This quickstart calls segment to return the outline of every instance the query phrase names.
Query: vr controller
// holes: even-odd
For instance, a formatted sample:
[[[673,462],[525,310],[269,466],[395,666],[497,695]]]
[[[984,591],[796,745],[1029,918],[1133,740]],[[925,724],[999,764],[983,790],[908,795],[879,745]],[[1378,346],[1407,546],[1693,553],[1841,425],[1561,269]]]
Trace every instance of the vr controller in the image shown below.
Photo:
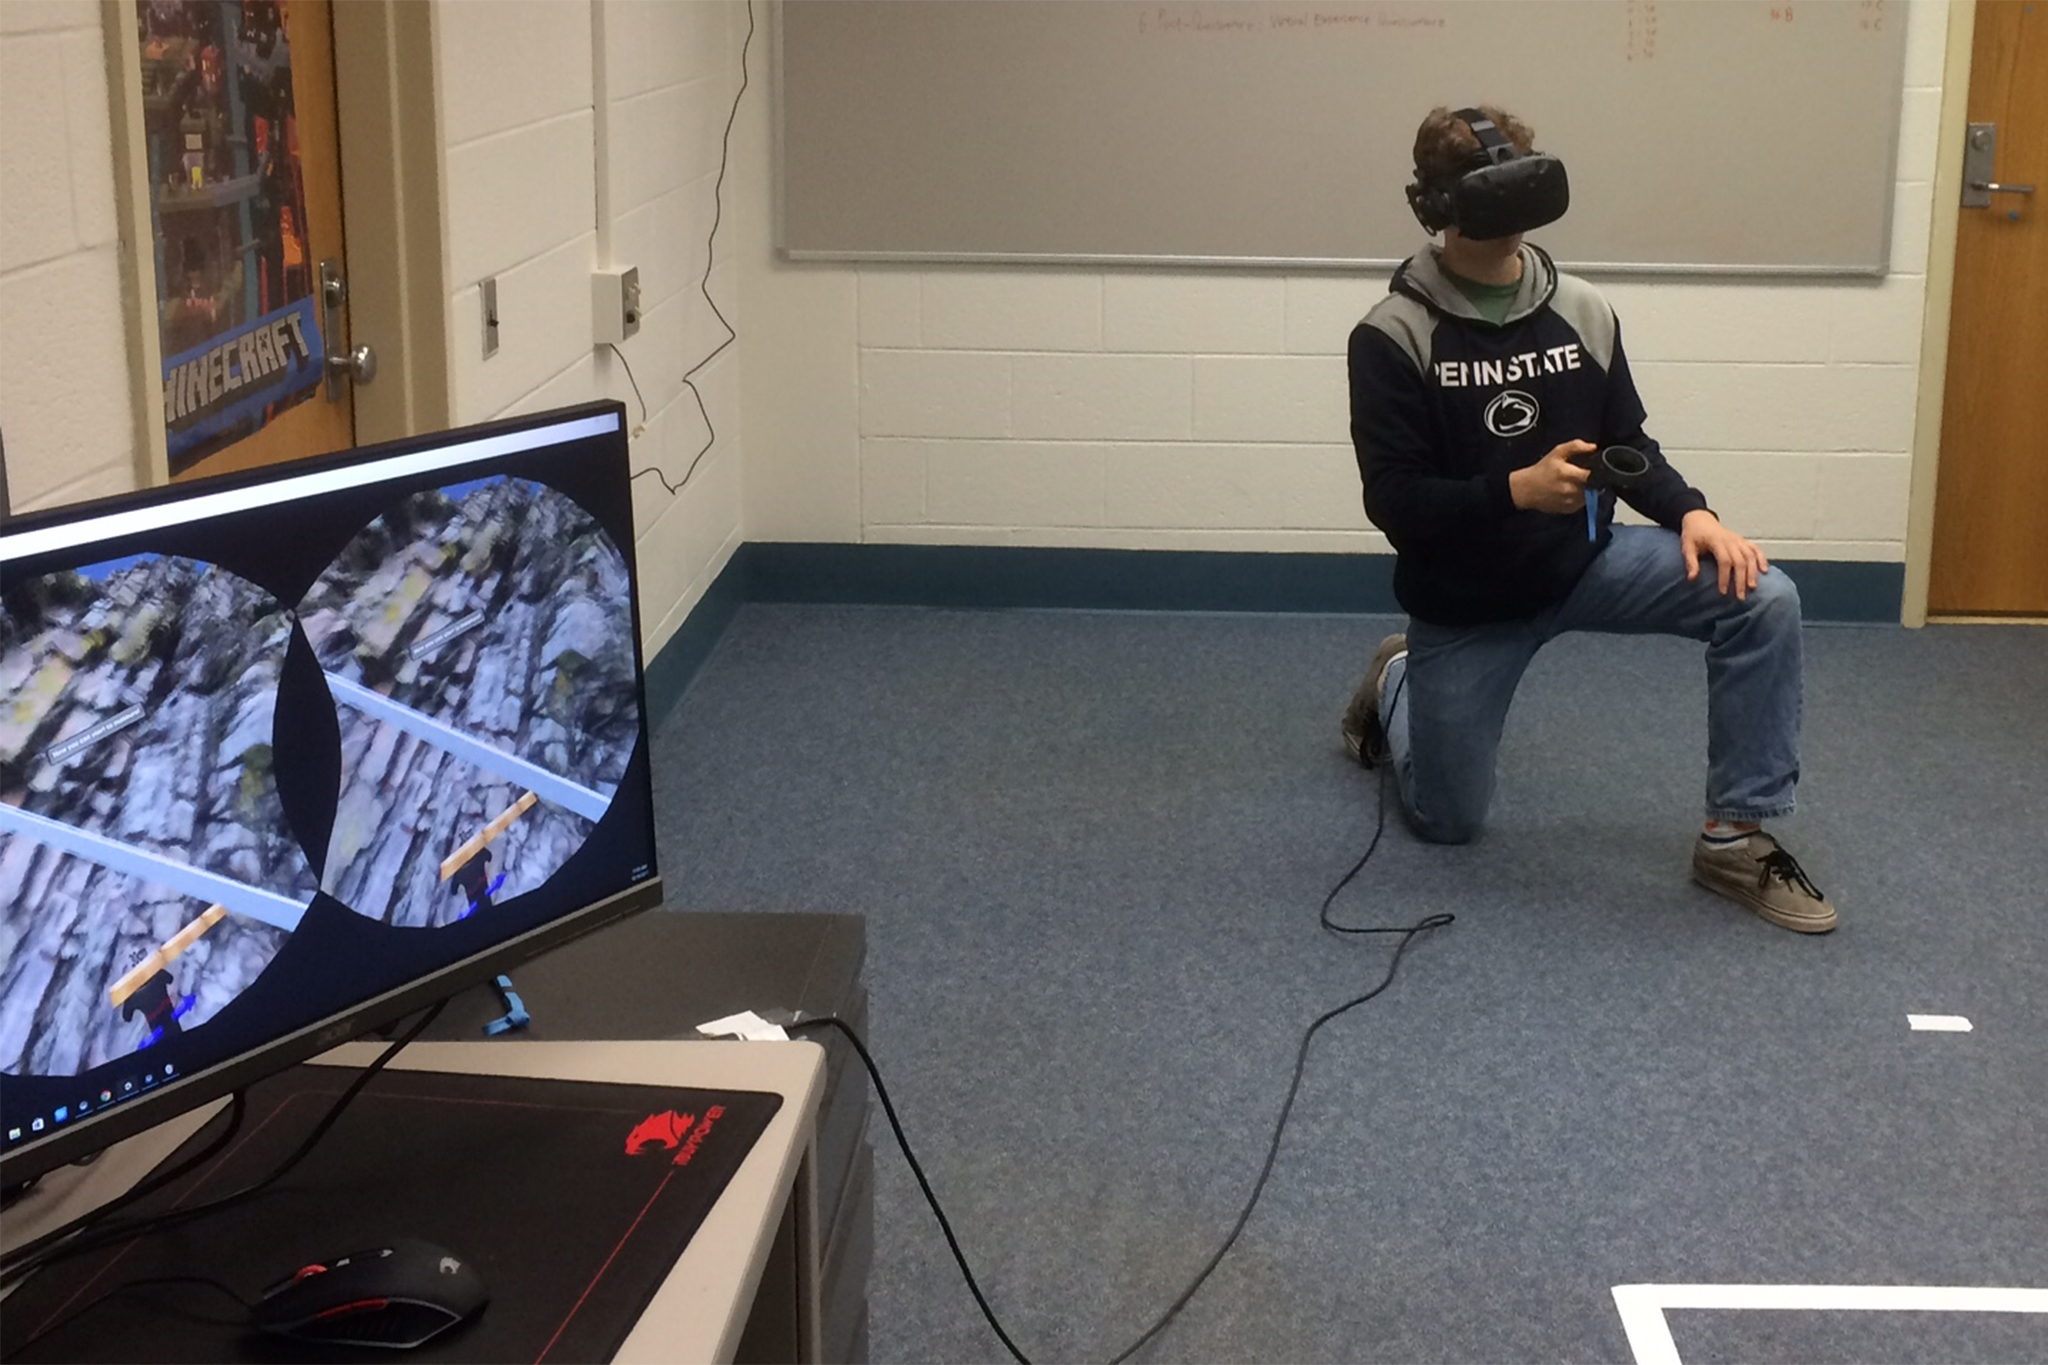
[[[1594,452],[1582,452],[1572,457],[1570,463],[1589,471],[1584,497],[1589,541],[1596,540],[1598,533],[1598,511],[1600,491],[1611,489],[1620,492],[1637,487],[1646,480],[1651,468],[1648,458],[1635,448],[1623,445],[1611,445]]]
[[[1572,457],[1570,463],[1590,471],[1587,486],[1589,491],[1612,489],[1619,491],[1631,489],[1641,484],[1650,473],[1650,462],[1640,451],[1625,445],[1611,445],[1594,452],[1583,452]]]

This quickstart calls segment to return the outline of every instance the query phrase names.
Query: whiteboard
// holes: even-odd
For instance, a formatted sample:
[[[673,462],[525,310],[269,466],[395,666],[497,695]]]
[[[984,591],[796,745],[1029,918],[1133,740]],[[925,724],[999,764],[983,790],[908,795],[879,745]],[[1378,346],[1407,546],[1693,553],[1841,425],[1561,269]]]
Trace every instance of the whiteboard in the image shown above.
[[[1285,0],[782,0],[776,22],[776,244],[790,259],[1047,262],[1346,268],[1391,266],[1424,240],[1405,199],[1415,128],[1430,108],[1494,102],[1523,118],[1571,175],[1573,211],[1531,238],[1577,269],[1881,275],[1888,265],[1906,20],[1902,0]]]

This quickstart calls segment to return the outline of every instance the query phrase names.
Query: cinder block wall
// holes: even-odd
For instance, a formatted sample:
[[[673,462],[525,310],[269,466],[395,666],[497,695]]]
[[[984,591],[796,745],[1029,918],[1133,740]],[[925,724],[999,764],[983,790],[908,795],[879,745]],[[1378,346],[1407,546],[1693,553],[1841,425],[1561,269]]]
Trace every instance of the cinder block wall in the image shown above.
[[[751,240],[743,286],[750,304],[748,532],[751,538],[1150,548],[1387,551],[1363,516],[1349,435],[1343,352],[1351,325],[1386,291],[1387,274],[792,266],[769,251],[769,136],[757,125],[746,140]],[[1890,275],[1881,281],[1785,282],[1684,277],[1605,277],[1651,417],[1650,430],[1729,522],[1783,557],[1902,562],[1946,17],[1939,3],[1910,4]]]
[[[719,437],[679,498],[643,478],[636,497],[647,643],[665,643],[744,537],[791,540],[1384,551],[1362,516],[1346,433],[1342,349],[1351,324],[1385,289],[1384,275],[794,267],[772,253],[770,11],[760,5],[711,289],[742,338],[697,377]],[[598,176],[605,178],[611,261],[639,265],[649,310],[643,332],[625,346],[649,408],[633,454],[679,478],[709,436],[682,376],[725,336],[700,294],[719,138],[738,85],[742,3],[608,3],[597,50],[588,0],[444,2],[438,12],[449,206],[450,341],[458,420],[466,422],[609,395],[640,411],[617,359],[590,346],[588,274],[599,262]],[[1901,561],[1945,24],[1940,4],[1910,4],[1891,276],[1877,283],[1606,279],[1658,434],[1731,522],[1783,556]],[[100,14],[91,0],[5,0],[0,13],[0,410],[16,502],[35,507],[115,492],[134,485]],[[482,359],[479,279],[497,275],[504,328],[498,356]],[[605,157],[597,156],[599,86],[606,111]]]
[[[134,487],[133,412],[128,383],[107,79],[99,8],[92,0],[0,0],[0,436],[4,436],[10,498],[17,511],[115,494]]]
[[[683,380],[727,335],[702,294],[720,142],[737,88],[745,9],[734,3],[608,3],[595,32],[589,0],[441,0],[436,22],[446,158],[451,370],[456,421],[465,424],[605,397],[627,404],[635,469],[658,467],[675,484],[710,441],[710,448],[679,495],[650,475],[634,483],[644,630],[650,653],[666,642],[740,543],[741,450],[736,348],[729,348],[694,378],[717,441]],[[645,313],[640,333],[620,345],[641,394],[612,350],[593,348],[591,272],[605,263],[639,268]],[[709,289],[727,318],[738,322],[728,222]],[[501,344],[494,357],[483,357],[481,280],[496,279]]]

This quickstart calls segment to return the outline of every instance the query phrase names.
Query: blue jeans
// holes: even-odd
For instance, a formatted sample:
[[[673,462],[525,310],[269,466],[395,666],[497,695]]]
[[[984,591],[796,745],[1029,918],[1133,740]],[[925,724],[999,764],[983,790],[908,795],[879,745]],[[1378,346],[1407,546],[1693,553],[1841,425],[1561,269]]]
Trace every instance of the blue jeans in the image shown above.
[[[1796,588],[1787,575],[1773,567],[1742,602],[1718,592],[1713,561],[1703,560],[1697,582],[1686,582],[1678,535],[1662,528],[1615,527],[1612,541],[1561,603],[1530,619],[1458,629],[1411,620],[1407,656],[1389,667],[1381,695],[1381,714],[1407,815],[1418,835],[1431,842],[1464,843],[1480,832],[1493,796],[1497,753],[1511,699],[1529,662],[1544,643],[1567,631],[1674,634],[1707,642],[1709,741],[1706,805],[1708,819],[1747,822],[1788,815],[1794,807],[1802,701],[1801,614]]]

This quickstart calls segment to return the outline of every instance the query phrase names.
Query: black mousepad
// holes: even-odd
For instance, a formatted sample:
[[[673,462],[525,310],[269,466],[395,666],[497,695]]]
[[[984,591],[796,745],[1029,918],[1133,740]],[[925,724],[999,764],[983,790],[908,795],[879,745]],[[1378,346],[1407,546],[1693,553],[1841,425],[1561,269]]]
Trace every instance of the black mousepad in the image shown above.
[[[246,1312],[218,1289],[195,1283],[115,1287],[157,1275],[206,1277],[251,1301],[298,1267],[409,1237],[440,1245],[478,1268],[492,1297],[481,1315],[402,1355],[407,1361],[572,1362],[610,1359],[781,1105],[776,1094],[388,1070],[373,1078],[304,1161],[265,1192],[225,1209],[142,1238],[55,1264],[0,1303],[0,1352],[10,1361],[316,1362],[400,1358],[396,1353],[308,1344],[250,1331]],[[242,1129],[221,1156],[135,1207],[150,1212],[197,1205],[260,1180],[298,1148],[358,1071],[308,1064],[252,1085]],[[166,1162],[173,1164],[220,1132],[218,1117]],[[14,1344],[62,1324],[21,1351]]]

